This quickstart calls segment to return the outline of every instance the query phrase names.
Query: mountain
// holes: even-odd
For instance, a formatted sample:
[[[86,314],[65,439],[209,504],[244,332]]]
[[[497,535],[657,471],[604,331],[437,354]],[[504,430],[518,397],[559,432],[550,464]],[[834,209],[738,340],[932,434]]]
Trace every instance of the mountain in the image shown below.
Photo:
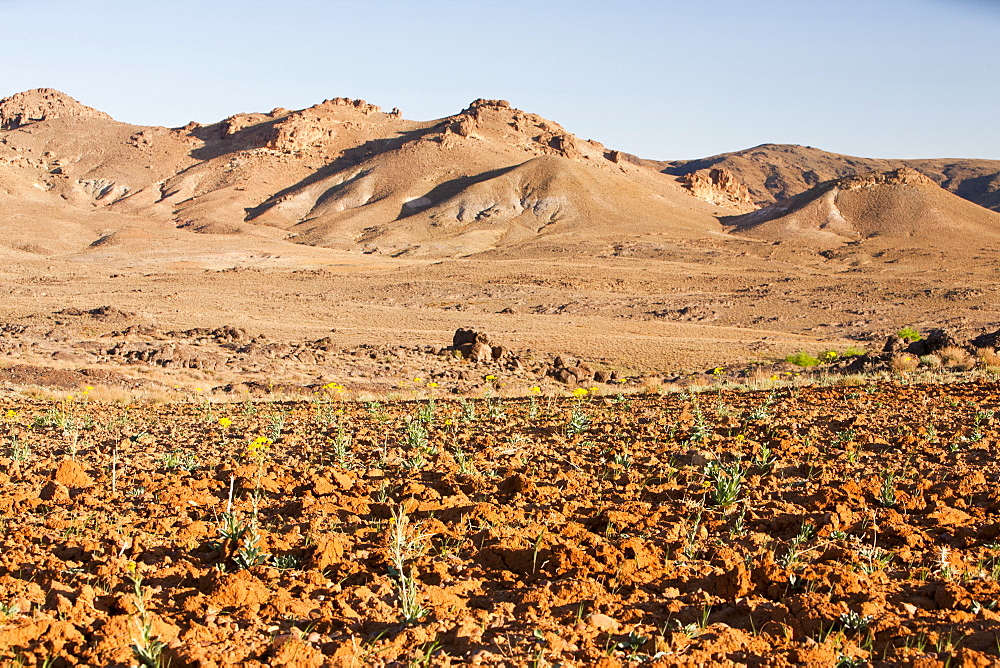
[[[1000,211],[1000,160],[929,159],[925,160],[888,160],[863,158],[832,153],[813,148],[794,145],[764,144],[757,147],[695,160],[667,162],[642,161],[647,165],[679,177],[697,194],[700,187],[705,199],[718,199],[719,203],[746,210],[768,205],[806,191],[823,182],[848,176],[877,171],[886,171],[907,167],[922,173],[950,192],[990,210]]]
[[[912,174],[882,185],[898,194],[875,197],[869,210],[845,228],[821,202],[834,202],[837,211],[850,212],[856,187],[836,180],[873,172],[913,169],[957,196],[938,208],[963,220],[983,219],[981,206],[1000,210],[1000,160],[877,160],[838,155],[807,147],[770,145],[693,161],[664,162],[642,159],[572,135],[556,123],[498,100],[476,100],[459,113],[433,121],[413,121],[360,100],[334,98],[299,111],[277,108],[265,113],[241,113],[212,124],[190,123],[177,129],[124,124],[53,89],[36,89],[0,100],[0,245],[6,252],[103,258],[116,253],[206,247],[199,234],[215,234],[215,247],[237,244],[261,254],[294,244],[332,249],[339,253],[423,257],[459,257],[485,252],[529,256],[556,246],[603,247],[628,240],[723,239],[731,216],[778,204],[735,224],[740,235],[776,229],[780,217],[799,232],[791,237],[851,237],[888,233],[913,197],[899,194],[917,182]],[[930,230],[930,213],[914,211],[911,218]]]
[[[889,172],[874,172],[827,181],[805,192],[754,212],[726,219],[736,234],[772,241],[795,241],[828,246],[841,242],[871,240],[875,243],[899,248],[908,245],[948,248],[970,248],[1000,242],[1000,214],[971,203],[941,188],[930,178],[911,168],[903,167]]]
[[[266,113],[239,114],[208,126],[195,123],[173,129],[122,124],[56,91],[39,89],[0,100],[0,211],[7,227],[24,217],[58,221],[38,231],[44,243],[16,242],[21,249],[46,253],[85,249],[116,238],[118,229],[131,228],[127,238],[140,241],[144,229],[161,236],[166,229],[282,240],[355,252],[439,256],[463,255],[570,235],[576,240],[599,240],[648,234],[687,238],[722,234],[715,207],[691,196],[672,176],[625,161],[596,142],[579,140],[555,123],[495,100],[478,100],[458,114],[430,122],[408,121],[396,110],[387,113],[363,101],[336,98],[296,112],[278,108]]]

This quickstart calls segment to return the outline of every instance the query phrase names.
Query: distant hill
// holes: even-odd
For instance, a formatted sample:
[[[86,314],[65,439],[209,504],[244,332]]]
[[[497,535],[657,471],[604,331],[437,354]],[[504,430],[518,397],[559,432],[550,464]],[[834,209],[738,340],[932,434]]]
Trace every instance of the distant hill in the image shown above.
[[[923,160],[888,160],[863,158],[832,153],[813,148],[794,145],[764,144],[756,147],[696,160],[665,162],[643,161],[649,166],[656,166],[666,173],[681,177],[701,176],[704,181],[713,169],[724,172],[732,184],[719,189],[721,196],[744,187],[746,198],[737,192],[737,200],[758,207],[795,196],[825,181],[864,173],[909,167],[925,175],[950,192],[990,210],[1000,211],[1000,160],[929,159]]]
[[[827,181],[805,192],[754,212],[728,219],[737,234],[775,241],[796,241],[827,246],[846,241],[873,240],[889,246],[918,245],[951,248],[970,248],[1000,242],[1000,214],[975,205],[939,187],[934,181],[913,169],[904,167],[887,172],[876,172]]]

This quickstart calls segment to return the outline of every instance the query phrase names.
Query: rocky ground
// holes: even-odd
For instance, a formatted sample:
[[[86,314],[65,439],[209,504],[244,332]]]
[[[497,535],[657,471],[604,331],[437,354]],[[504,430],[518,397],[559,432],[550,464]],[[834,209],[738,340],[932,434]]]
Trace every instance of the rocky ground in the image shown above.
[[[245,665],[518,665],[989,666],[1000,661],[1000,474],[997,462],[1000,385],[977,381],[946,384],[867,383],[761,391],[599,396],[580,387],[572,396],[497,397],[453,401],[440,398],[381,402],[345,402],[343,386],[332,382],[306,401],[136,404],[94,402],[86,388],[61,402],[9,398],[0,413],[0,654],[9,665]]]

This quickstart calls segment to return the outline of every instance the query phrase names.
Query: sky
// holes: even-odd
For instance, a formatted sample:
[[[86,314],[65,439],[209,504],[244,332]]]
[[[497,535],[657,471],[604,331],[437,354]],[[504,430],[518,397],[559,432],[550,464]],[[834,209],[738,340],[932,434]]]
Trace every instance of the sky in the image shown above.
[[[795,143],[853,155],[883,158],[1000,158],[1000,0],[242,0],[158,1],[0,0],[0,97],[36,87],[54,87],[125,122],[175,127],[194,120],[208,124],[239,112],[306,107],[332,97],[361,98],[419,121],[455,114],[477,98],[507,99],[515,107],[547,117],[580,137],[645,157],[665,160],[703,157],[766,143]]]

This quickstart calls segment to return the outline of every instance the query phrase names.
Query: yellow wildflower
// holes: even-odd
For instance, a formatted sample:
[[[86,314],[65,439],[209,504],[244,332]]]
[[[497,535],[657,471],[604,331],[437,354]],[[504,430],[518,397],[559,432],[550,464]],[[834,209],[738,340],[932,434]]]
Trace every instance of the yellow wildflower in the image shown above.
[[[230,418],[226,417],[221,417],[218,422],[220,426],[224,428],[228,428],[232,424],[232,420]]]
[[[578,397],[582,397],[588,395],[588,390],[582,387],[578,387],[572,391],[573,396]]]

